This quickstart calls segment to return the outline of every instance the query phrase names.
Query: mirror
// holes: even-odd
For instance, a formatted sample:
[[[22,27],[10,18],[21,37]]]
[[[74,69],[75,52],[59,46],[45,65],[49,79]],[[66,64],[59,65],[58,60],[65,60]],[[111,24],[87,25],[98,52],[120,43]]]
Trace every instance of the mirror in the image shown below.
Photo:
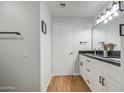
[[[103,50],[102,45],[100,45],[104,42],[108,44],[108,43],[112,43],[117,45],[114,47],[114,51],[120,51],[121,49],[121,40],[119,39],[121,39],[120,35],[120,31],[119,26],[120,24],[124,24],[124,17],[123,16],[119,16],[117,17],[113,17],[113,19],[108,21],[106,24],[102,23],[101,23],[95,27],[93,29],[93,49],[99,50]]]

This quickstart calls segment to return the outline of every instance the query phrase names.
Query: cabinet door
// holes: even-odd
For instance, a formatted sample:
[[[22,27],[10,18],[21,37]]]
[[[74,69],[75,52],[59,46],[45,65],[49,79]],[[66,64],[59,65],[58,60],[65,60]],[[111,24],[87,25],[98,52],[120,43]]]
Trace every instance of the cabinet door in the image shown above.
[[[80,74],[83,78],[84,74],[84,56],[80,55],[79,68]]]
[[[94,88],[95,92],[104,92],[104,86],[102,84],[102,78],[103,74],[100,72],[96,70],[95,71],[94,75],[95,73],[94,78],[95,79],[94,82],[95,80],[94,84]]]
[[[120,83],[108,77],[105,77],[105,91],[108,92],[119,92],[120,90]]]
[[[83,68],[82,65],[83,67],[82,57],[80,54],[79,66],[80,75],[82,76],[83,74]]]
[[[80,61],[79,65],[80,69],[79,68],[80,72],[80,74],[84,79],[86,76],[86,68],[85,70],[86,66],[86,61],[84,56],[80,55]]]

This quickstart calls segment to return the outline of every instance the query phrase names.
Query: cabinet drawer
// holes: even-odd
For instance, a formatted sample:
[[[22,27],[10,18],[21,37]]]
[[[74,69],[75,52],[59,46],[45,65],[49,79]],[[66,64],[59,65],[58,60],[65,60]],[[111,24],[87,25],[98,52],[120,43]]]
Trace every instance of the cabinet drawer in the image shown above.
[[[85,62],[89,65],[93,65],[94,64],[93,59],[88,57],[84,56]]]
[[[92,66],[87,64],[86,63],[86,67],[85,67],[87,71],[87,72],[91,73],[92,69]]]

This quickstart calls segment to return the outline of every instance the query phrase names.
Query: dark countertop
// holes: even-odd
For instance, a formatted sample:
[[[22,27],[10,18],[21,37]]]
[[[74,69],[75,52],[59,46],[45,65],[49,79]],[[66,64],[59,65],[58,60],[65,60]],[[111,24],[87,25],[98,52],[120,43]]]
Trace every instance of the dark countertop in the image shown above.
[[[119,56],[117,55],[110,55],[106,58],[102,56],[104,55],[101,53],[98,54],[98,52],[95,56],[94,53],[94,51],[79,51],[79,54],[81,54],[85,56],[99,60],[103,62],[107,63],[121,67],[119,66],[121,65],[120,58],[120,54]]]

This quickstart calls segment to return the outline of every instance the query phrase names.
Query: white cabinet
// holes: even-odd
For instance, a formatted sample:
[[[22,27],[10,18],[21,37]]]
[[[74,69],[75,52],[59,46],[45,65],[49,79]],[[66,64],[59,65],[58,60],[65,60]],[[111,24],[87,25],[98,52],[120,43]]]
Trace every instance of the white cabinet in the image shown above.
[[[97,92],[104,92],[104,86],[102,84],[102,78],[103,74],[100,72],[96,70],[95,69],[94,78],[94,91]]]
[[[81,55],[80,56],[80,74],[84,79],[87,84],[92,91],[99,92],[116,92],[120,91],[120,67],[115,66],[107,63],[102,62],[102,61],[91,58]]]
[[[79,65],[80,69],[80,74],[84,79],[87,84],[92,91],[93,88],[93,75],[92,64],[91,66],[92,62],[92,59],[89,58],[84,56],[80,56],[80,67]]]
[[[116,81],[112,79],[104,74],[97,70],[95,70],[95,75],[93,76],[95,76],[94,80],[95,78],[94,82],[95,82],[94,86],[95,92],[119,92],[120,90],[120,86],[119,82]]]
[[[94,63],[95,74],[95,78],[94,83],[95,81],[96,84],[95,84],[94,85],[95,91],[99,90],[98,86],[96,85],[100,83],[97,82],[98,83],[96,83],[96,81],[99,81],[100,81],[99,77],[102,76],[101,79],[101,83],[102,82],[100,86],[102,85],[102,91],[109,92],[119,92],[120,90],[120,67],[106,63],[103,62],[99,60],[94,60],[95,64]],[[98,76],[97,80],[96,79],[97,75]]]

